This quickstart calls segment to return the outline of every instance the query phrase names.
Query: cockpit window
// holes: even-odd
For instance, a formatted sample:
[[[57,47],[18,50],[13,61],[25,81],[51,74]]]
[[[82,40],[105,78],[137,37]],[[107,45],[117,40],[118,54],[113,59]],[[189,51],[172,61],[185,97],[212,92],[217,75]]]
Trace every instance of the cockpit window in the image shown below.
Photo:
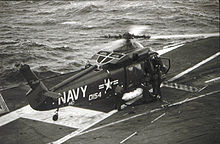
[[[99,55],[106,56],[110,54],[110,52],[106,51],[99,51],[97,54]]]
[[[97,63],[101,65],[111,62],[111,61],[117,59],[115,60],[119,60],[125,56],[124,54],[117,53],[115,52],[101,51],[97,53],[95,57],[97,58],[96,61]]]
[[[111,57],[120,59],[120,58],[124,56],[123,54],[117,53],[113,53],[109,56]]]
[[[102,63],[104,64],[109,62],[114,59],[110,58],[107,57],[105,60],[104,59]]]
[[[134,39],[125,40],[127,39],[120,39],[122,40],[118,40],[112,43],[110,44],[112,45],[108,45],[105,47],[103,47],[103,49],[97,53],[91,58],[94,59],[95,59],[99,66],[100,65],[106,64],[114,60],[119,60],[123,58],[127,53],[134,51],[138,49],[143,49],[143,46]]]
[[[97,62],[100,63],[106,58],[104,56],[100,56],[97,58]]]

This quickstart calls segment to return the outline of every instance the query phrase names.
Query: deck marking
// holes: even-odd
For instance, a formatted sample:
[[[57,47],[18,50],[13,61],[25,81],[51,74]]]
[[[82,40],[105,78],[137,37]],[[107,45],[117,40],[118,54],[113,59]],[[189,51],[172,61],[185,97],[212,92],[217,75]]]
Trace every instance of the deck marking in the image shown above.
[[[101,119],[107,115],[106,113],[99,111],[92,110],[81,108],[71,106],[67,106],[59,109],[59,118],[57,121],[53,121],[52,118],[52,117],[54,114],[55,113],[54,110],[44,111],[43,112],[39,111],[33,111],[32,108],[27,109],[30,111],[25,111],[25,113],[20,116],[23,118],[25,118],[39,121],[47,123],[55,124],[63,126],[71,127],[77,129],[81,129]]]
[[[218,77],[211,79],[204,82],[207,83],[214,82],[220,80],[220,77]]]
[[[152,113],[163,110],[164,108],[165,107],[161,107],[154,109],[147,112],[146,112],[132,116],[124,119],[113,122],[97,127],[83,132],[78,135],[81,135],[86,134],[90,132],[91,132],[104,128],[117,124],[122,122],[127,121],[131,119],[133,119],[137,117],[138,117]],[[218,93],[220,93],[220,90],[215,90],[217,91],[208,92],[210,93],[205,93],[205,94],[190,98],[186,98],[185,100],[181,101],[171,104],[170,104],[165,108],[167,108],[183,104],[184,103],[191,101],[207,96],[212,95]]]
[[[117,112],[117,110],[113,110],[111,111],[104,116],[106,117],[104,117],[101,119],[100,119],[97,121],[93,123],[82,129],[79,129],[71,133],[56,141],[49,143],[52,144],[59,144],[64,142],[75,136],[80,134],[82,132],[96,124],[107,118],[113,114]]]
[[[137,134],[137,131],[133,133],[129,136],[120,142],[120,144],[124,143],[126,141],[132,137]]]
[[[165,113],[163,113],[163,114],[159,116],[150,122],[153,123],[165,115]]]
[[[200,92],[209,86],[207,85],[198,90],[198,92]]]
[[[161,87],[165,87],[177,89],[189,92],[197,92],[200,90],[198,88],[187,85],[180,84],[176,83],[172,83],[164,82],[161,84]]]
[[[34,110],[28,105],[26,106],[21,108],[17,110],[11,112],[7,114],[0,117],[0,126],[2,126],[11,122],[19,118],[24,118],[39,121],[47,123],[70,127],[78,129],[82,129],[83,128],[91,125],[91,123],[94,123],[98,121],[104,117],[108,116],[108,113],[106,113],[98,111],[86,109],[70,106],[60,108],[59,115],[59,119],[58,121],[54,121],[53,122],[52,117],[54,113],[54,110],[44,111],[38,111]]]
[[[216,90],[216,91],[209,92],[195,97],[190,98],[186,98],[185,100],[178,102],[168,105],[168,107],[170,107],[183,104],[184,103],[195,100],[199,98],[200,98],[214,94],[219,93],[220,91],[220,90]]]
[[[210,61],[220,55],[220,52],[217,52],[217,53],[202,61],[190,68],[189,68],[186,70],[182,72],[170,79],[167,81],[169,82],[173,81],[177,79],[190,72],[204,64]]]
[[[3,114],[9,112],[9,110],[0,92],[0,114]]]
[[[21,113],[21,112],[25,111],[28,106],[24,106],[26,107],[23,107],[17,110],[11,112],[7,114],[0,117],[0,126],[2,126],[19,118]]]
[[[168,52],[176,49],[184,45],[185,44],[178,44],[180,45],[176,45],[168,48],[165,48],[161,50],[155,51],[160,55],[162,55]]]

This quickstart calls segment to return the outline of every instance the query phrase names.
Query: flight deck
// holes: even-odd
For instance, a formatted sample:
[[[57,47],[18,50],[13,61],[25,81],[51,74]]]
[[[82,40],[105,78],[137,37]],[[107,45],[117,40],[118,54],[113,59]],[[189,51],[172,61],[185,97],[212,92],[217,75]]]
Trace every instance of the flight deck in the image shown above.
[[[86,143],[97,144],[108,143],[106,144],[119,143],[124,143],[128,144],[139,143],[183,143],[220,143],[219,135],[220,131],[220,64],[219,37],[211,37],[184,44],[161,56],[171,58],[171,68],[167,76],[167,83],[162,84],[162,101],[155,101],[144,103],[141,98],[119,111],[113,109],[114,102],[111,98],[81,106],[79,104],[77,107],[69,106],[60,110],[60,118],[55,123],[52,119],[55,110],[46,111],[41,112],[32,110],[25,99],[25,94],[30,88],[24,84],[0,91],[3,101],[1,104],[2,113],[0,119],[0,143],[8,144],[15,143],[68,143],[81,144]],[[55,77],[53,81],[59,81],[61,80]],[[92,107],[92,109],[87,108]]]

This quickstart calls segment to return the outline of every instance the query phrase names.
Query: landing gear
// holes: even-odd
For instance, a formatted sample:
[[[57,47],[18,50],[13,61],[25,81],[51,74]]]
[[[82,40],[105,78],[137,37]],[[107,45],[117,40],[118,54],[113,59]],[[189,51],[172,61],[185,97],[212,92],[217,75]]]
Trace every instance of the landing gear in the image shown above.
[[[118,109],[116,110],[121,111],[121,102],[117,102],[119,103],[116,103],[114,107],[116,108],[114,109]]]
[[[58,113],[59,109],[58,107],[55,113],[52,118],[54,120],[52,121],[57,121],[58,119]]]
[[[122,100],[123,92],[123,86],[116,85],[118,86],[115,88],[115,110],[116,108],[119,112],[121,109]]]
[[[58,113],[54,114],[56,115],[53,115],[53,121],[57,121],[58,119]]]

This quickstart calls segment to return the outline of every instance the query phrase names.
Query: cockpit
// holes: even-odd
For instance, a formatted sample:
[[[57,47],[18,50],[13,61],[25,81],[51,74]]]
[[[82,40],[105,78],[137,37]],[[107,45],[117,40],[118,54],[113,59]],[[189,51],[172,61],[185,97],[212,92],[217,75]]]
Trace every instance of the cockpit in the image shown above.
[[[111,43],[104,48],[93,56],[92,59],[96,59],[96,63],[99,65],[103,65],[111,62],[114,61],[114,63],[118,61],[128,54],[128,53],[141,49],[143,49],[143,46],[139,43],[136,41],[132,39],[126,40],[127,39],[123,39],[116,41],[112,43]]]
[[[103,65],[109,63],[113,61],[119,61],[121,59],[126,55],[122,53],[112,52],[106,51],[102,50],[104,51],[100,51],[92,58],[96,58],[96,63],[99,65]]]

